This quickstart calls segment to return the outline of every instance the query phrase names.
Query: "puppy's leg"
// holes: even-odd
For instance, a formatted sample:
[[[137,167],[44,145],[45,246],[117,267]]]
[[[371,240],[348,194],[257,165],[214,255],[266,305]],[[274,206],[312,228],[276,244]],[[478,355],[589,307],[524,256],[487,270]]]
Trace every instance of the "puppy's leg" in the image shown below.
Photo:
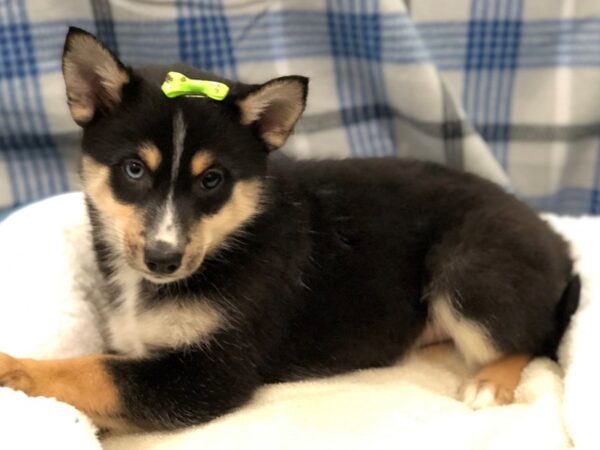
[[[515,216],[515,221],[499,219],[489,211],[471,215],[455,230],[446,234],[441,242],[428,256],[427,265],[430,276],[427,288],[430,315],[453,339],[457,347],[475,369],[481,370],[461,391],[466,402],[477,407],[511,401],[522,370],[532,356],[542,354],[552,349],[547,346],[557,335],[557,316],[570,264],[563,243],[558,238],[537,225],[539,234],[533,235],[526,231],[537,219],[533,216],[526,220],[527,214]]]
[[[122,416],[122,404],[119,391],[107,369],[106,364],[108,360],[115,357],[103,355],[98,355],[62,360],[49,360],[17,359],[5,354],[0,354],[0,385],[22,391],[31,396],[40,396],[51,397],[73,405],[89,417],[100,427],[109,427],[120,430],[125,430],[132,427]]]
[[[514,397],[514,391],[520,381],[521,373],[531,358],[526,354],[503,352],[489,335],[489,331],[479,322],[466,317],[458,311],[448,295],[440,295],[432,299],[430,306],[431,318],[451,336],[459,350],[471,366],[481,369],[475,375],[464,383],[459,390],[459,397],[468,405],[476,409],[496,405],[501,405],[511,403]]]
[[[465,382],[460,389],[459,395],[465,403],[475,409],[493,405],[503,405],[512,403],[514,396],[514,392],[521,379],[521,374],[523,370],[531,360],[530,356],[522,354],[513,354],[502,358],[484,367],[473,377]]]
[[[29,395],[52,397],[70,404],[84,412],[101,428],[120,430],[143,429],[170,429],[204,422],[223,414],[240,405],[249,399],[259,383],[254,367],[248,357],[250,353],[242,344],[236,345],[221,342],[219,346],[198,347],[158,354],[144,359],[137,359],[100,355],[61,360],[47,360],[17,359],[0,353],[0,385],[23,391]]]

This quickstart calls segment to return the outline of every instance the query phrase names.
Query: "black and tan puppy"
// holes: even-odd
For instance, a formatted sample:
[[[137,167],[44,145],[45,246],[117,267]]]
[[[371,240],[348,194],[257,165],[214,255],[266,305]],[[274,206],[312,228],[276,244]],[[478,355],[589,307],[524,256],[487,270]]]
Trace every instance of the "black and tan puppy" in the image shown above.
[[[220,80],[214,75],[184,66],[131,69],[119,62],[91,34],[72,28],[66,39],[63,67],[71,115],[83,128],[82,176],[99,268],[107,280],[108,303],[100,306],[109,351],[105,354],[67,360],[18,360],[5,355],[0,358],[0,382],[33,395],[53,396],[83,410],[101,427],[120,429],[168,429],[207,421],[244,404],[261,384],[391,364],[433,333],[451,338],[464,356],[479,371],[462,389],[463,400],[475,407],[510,401],[522,369],[532,356],[553,353],[579,295],[566,245],[533,211],[488,181],[430,163],[386,159],[274,163],[268,154],[283,144],[306,106],[307,79],[299,76],[282,77],[257,86],[222,80],[232,89],[224,101],[193,97],[167,98],[159,88],[168,70],[177,70],[194,78]]]

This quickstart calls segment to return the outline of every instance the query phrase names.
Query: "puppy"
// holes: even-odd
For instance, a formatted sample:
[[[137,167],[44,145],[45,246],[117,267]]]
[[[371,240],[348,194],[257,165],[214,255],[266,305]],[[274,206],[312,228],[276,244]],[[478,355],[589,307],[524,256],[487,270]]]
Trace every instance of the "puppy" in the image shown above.
[[[171,429],[208,421],[244,404],[262,384],[392,364],[432,334],[451,339],[477,373],[462,388],[462,399],[474,407],[510,402],[522,369],[535,355],[552,355],[578,299],[579,287],[565,243],[529,208],[487,180],[430,163],[390,159],[278,162],[269,157],[287,138],[305,107],[308,79],[289,75],[256,86],[230,81],[188,66],[127,68],[89,33],[72,27],[66,39],[62,66],[72,118],[83,127],[82,178],[98,265],[106,280],[107,303],[99,305],[108,353],[72,359],[43,361],[0,356],[0,383],[36,395],[56,397],[86,412],[99,427],[118,430]],[[224,82],[230,90],[224,101],[198,96],[165,97],[160,86],[169,70],[178,70],[191,78]]]

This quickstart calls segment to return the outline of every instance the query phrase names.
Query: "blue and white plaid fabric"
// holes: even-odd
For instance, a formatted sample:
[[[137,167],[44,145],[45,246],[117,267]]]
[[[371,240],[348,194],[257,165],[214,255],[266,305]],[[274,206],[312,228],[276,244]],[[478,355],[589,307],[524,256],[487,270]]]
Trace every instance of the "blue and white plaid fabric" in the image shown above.
[[[600,213],[600,1],[596,0],[301,0],[257,1],[180,0],[172,2],[155,0],[0,0],[0,208],[9,208],[77,187],[78,131],[68,114],[60,68],[62,45],[68,24],[91,30],[128,64],[167,63],[181,60],[242,80],[257,82],[294,72],[312,77],[308,111],[284,151],[302,157],[414,156],[434,160],[482,174],[507,186],[538,209],[569,213]]]

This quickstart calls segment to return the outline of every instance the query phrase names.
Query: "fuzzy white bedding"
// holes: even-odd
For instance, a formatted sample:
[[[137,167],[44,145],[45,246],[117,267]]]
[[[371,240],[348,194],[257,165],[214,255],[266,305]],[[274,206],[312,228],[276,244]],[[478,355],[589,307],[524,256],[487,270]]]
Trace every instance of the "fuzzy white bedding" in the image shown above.
[[[71,407],[51,399],[31,397],[0,387],[0,448],[34,448],[127,450],[132,449],[319,449],[510,449],[599,449],[600,441],[594,414],[600,404],[600,391],[596,385],[600,377],[598,346],[600,337],[600,218],[547,218],[570,240],[583,282],[581,305],[561,346],[560,359],[565,371],[548,359],[536,359],[526,368],[513,405],[473,411],[455,399],[456,388],[469,371],[450,345],[423,348],[392,368],[367,370],[327,379],[267,386],[260,390],[252,402],[239,410],[205,425],[177,432],[105,437],[100,441],[88,419]],[[90,302],[100,293],[88,236],[88,228],[81,194],[65,194],[28,207],[16,213],[0,224],[0,351],[23,357],[51,358],[76,356],[101,350],[101,340],[95,327]]]

